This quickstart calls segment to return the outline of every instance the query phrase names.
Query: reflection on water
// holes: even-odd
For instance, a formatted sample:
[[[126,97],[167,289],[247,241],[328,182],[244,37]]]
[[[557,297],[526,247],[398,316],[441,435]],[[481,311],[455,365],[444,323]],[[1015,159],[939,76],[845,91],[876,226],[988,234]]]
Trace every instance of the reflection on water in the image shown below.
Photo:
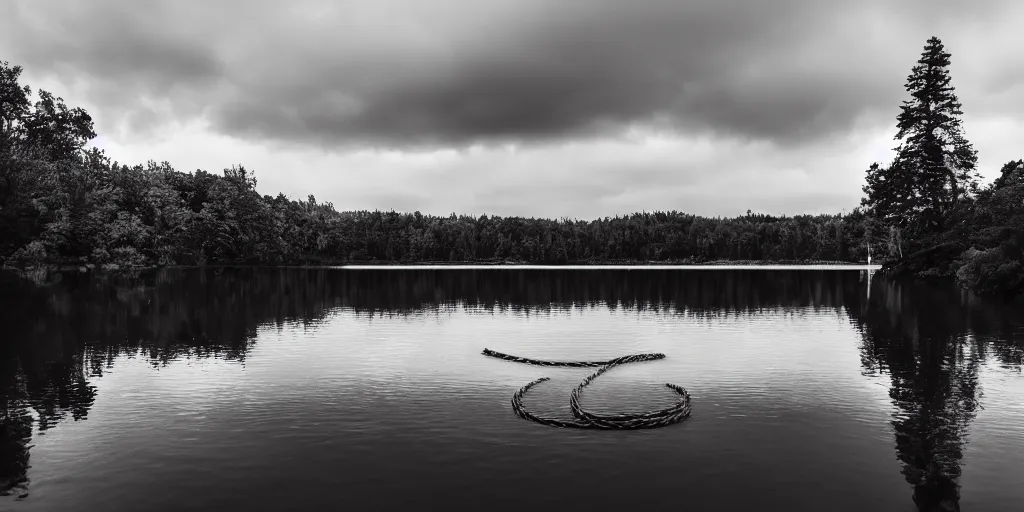
[[[863,364],[867,374],[887,374],[891,383],[889,394],[896,408],[892,422],[898,457],[903,465],[903,475],[914,488],[914,500],[921,510],[959,510],[961,465],[969,427],[976,414],[980,401],[979,366],[992,357],[1006,368],[1020,370],[1022,361],[1021,311],[1019,304],[984,303],[965,293],[951,288],[914,284],[881,283],[875,287],[875,300],[850,306],[851,313],[863,333]]]
[[[893,411],[890,431],[904,479],[913,487],[913,501],[920,510],[958,510],[968,432],[984,400],[978,380],[984,364],[995,364],[1004,371],[1019,373],[1024,355],[1022,305],[984,301],[951,288],[895,283],[857,271],[673,271],[639,270],[607,272],[544,270],[487,270],[389,271],[310,269],[209,269],[156,271],[135,276],[103,277],[74,273],[40,274],[27,278],[4,274],[0,280],[0,392],[3,396],[3,427],[0,431],[0,486],[16,496],[28,495],[31,442],[59,424],[87,420],[98,394],[95,382],[124,357],[143,358],[157,369],[184,359],[215,359],[242,366],[258,342],[260,328],[299,325],[316,330],[340,310],[359,318],[396,317],[461,308],[502,313],[533,314],[598,306],[611,312],[632,311],[697,319],[745,312],[751,315],[808,310],[829,311],[848,319],[859,330],[862,373],[866,379],[886,378]],[[694,417],[701,414],[696,396]]]

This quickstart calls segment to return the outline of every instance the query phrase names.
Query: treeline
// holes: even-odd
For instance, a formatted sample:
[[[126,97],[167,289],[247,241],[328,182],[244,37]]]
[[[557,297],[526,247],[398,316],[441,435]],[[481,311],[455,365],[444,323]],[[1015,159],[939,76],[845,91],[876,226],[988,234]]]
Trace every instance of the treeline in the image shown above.
[[[329,203],[318,203],[312,195],[304,200],[259,195],[255,180],[243,166],[225,170],[223,176],[205,172],[179,173],[165,163],[130,167],[107,162],[99,152],[91,152],[78,165],[38,166],[39,187],[28,191],[21,223],[7,223],[9,244],[5,252],[13,263],[112,263],[123,266],[233,264],[290,264],[368,262],[489,262],[566,263],[596,261],[826,260],[859,261],[866,259],[864,214],[785,217],[754,215],[731,219],[712,219],[675,212],[660,212],[586,221],[487,216],[435,216],[381,211],[339,212]]]
[[[750,214],[732,219],[708,218],[676,212],[657,212],[588,221],[486,216],[433,216],[417,213],[337,211],[331,203],[318,203],[311,194],[305,201],[259,194],[253,174],[240,165],[218,175],[202,171],[179,173],[167,163],[128,166],[111,161],[99,149],[81,150],[94,136],[92,118],[82,109],[68,109],[61,100],[41,90],[37,104],[29,105],[30,90],[17,84],[21,68],[0,65],[0,116],[0,256],[7,265],[27,266],[49,264],[140,266],[232,264],[331,264],[355,262],[471,262],[574,263],[604,261],[708,262],[716,260],[865,261],[867,218],[859,211],[849,215],[778,217]]]

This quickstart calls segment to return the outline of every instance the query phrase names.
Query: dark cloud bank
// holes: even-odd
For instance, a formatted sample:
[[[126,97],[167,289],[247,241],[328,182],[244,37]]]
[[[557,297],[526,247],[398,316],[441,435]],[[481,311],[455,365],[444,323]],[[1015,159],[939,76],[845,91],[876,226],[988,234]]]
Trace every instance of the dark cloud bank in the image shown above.
[[[51,74],[82,85],[107,119],[118,118],[140,132],[163,121],[207,116],[216,131],[252,140],[318,145],[327,148],[360,145],[395,147],[456,146],[485,141],[540,141],[612,133],[635,123],[688,133],[796,146],[848,131],[861,115],[891,120],[904,93],[901,85],[929,35],[943,36],[954,55],[954,68],[983,69],[975,57],[966,66],[951,38],[1003,18],[1020,5],[1014,1],[872,1],[840,3],[817,0],[745,1],[492,0],[285,2],[267,0],[199,3],[144,1],[65,2],[31,0],[5,2],[0,8],[0,58],[19,63],[38,76]],[[1019,59],[995,63],[967,78],[954,72],[954,84],[996,93],[1024,75]],[[967,106],[993,110],[990,104]],[[152,106],[166,100],[165,110]]]

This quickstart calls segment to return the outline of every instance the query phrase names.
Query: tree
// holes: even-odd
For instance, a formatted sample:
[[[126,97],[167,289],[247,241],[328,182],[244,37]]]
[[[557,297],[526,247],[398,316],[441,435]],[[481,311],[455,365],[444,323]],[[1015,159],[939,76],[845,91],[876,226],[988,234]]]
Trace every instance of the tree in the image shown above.
[[[17,81],[23,69],[19,66],[11,66],[5,61],[0,61],[0,142],[6,142],[14,138],[15,129],[19,128],[21,120],[28,115],[30,104],[28,99],[31,93],[29,86],[20,86]]]
[[[897,119],[898,132],[895,138],[901,141],[894,161],[888,170],[874,165],[869,169],[865,189],[867,196],[863,202],[874,214],[901,228],[911,225],[930,233],[941,229],[945,214],[977,192],[979,175],[976,169],[977,153],[964,136],[960,119],[961,105],[951,85],[949,72],[950,56],[936,36],[928,40],[920,59],[908,77],[905,87],[912,99],[904,101]]]
[[[31,91],[28,86],[19,86],[18,79],[23,69],[19,66],[9,66],[7,62],[0,61],[0,258],[28,242],[34,233],[36,226],[35,214],[28,191],[34,189],[37,175],[23,159],[19,158],[21,151],[20,145],[21,121],[31,112],[29,98]]]
[[[1000,171],[1000,175],[995,180],[992,185],[992,189],[1000,189],[1010,185],[1019,184],[1024,184],[1024,159],[1006,162]]]
[[[71,158],[90,140],[96,137],[91,116],[81,108],[69,109],[61,99],[44,90],[38,90],[39,100],[31,107],[29,103],[30,87],[17,84],[22,71],[21,66],[11,66],[5,61],[0,61],[0,148],[4,149],[6,158],[31,156],[53,161]]]
[[[901,229],[907,227],[909,219],[905,212],[915,207],[919,198],[914,195],[908,173],[901,171],[900,161],[896,161],[889,167],[883,167],[877,163],[872,163],[866,173],[866,183],[863,188],[866,195],[861,202],[870,212],[874,218],[886,225],[896,227]]]
[[[44,225],[51,221],[62,222],[64,227],[80,224],[82,207],[87,204],[84,188],[77,186],[91,179],[91,173],[82,170],[84,165],[88,165],[88,157],[81,151],[84,145],[95,136],[92,118],[81,108],[69,109],[60,98],[42,90],[38,91],[39,100],[32,106],[29,101],[32,89],[17,83],[23,69],[0,60],[0,259],[39,236]],[[38,211],[38,205],[52,198],[55,205],[61,195],[68,191],[68,185],[82,193],[69,196],[76,204],[74,223],[67,216],[57,215],[57,219],[47,219],[48,212]],[[67,228],[64,233],[74,232],[81,234],[82,230]]]

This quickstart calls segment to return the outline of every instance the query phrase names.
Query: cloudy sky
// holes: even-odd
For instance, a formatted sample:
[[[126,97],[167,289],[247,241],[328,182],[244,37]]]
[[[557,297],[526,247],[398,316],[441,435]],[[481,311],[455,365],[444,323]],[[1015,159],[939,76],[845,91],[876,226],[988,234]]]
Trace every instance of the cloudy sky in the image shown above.
[[[823,0],[405,0],[89,0],[5,0],[0,3],[0,59],[24,67],[22,82],[51,92],[91,112],[100,136],[93,143],[124,164],[168,160],[179,171],[215,171],[240,163],[256,172],[261,193],[333,201],[336,208],[588,218],[646,210],[678,210],[707,215],[737,215],[749,210],[780,214],[836,212],[857,206],[865,168],[873,161],[889,162],[900,102],[908,97],[903,85],[929,36],[939,36],[952,56],[951,75],[964,109],[965,134],[979,151],[980,172],[990,181],[1005,161],[1024,157],[1024,56],[1021,52],[1024,3],[1018,0],[865,0],[842,2]]]

